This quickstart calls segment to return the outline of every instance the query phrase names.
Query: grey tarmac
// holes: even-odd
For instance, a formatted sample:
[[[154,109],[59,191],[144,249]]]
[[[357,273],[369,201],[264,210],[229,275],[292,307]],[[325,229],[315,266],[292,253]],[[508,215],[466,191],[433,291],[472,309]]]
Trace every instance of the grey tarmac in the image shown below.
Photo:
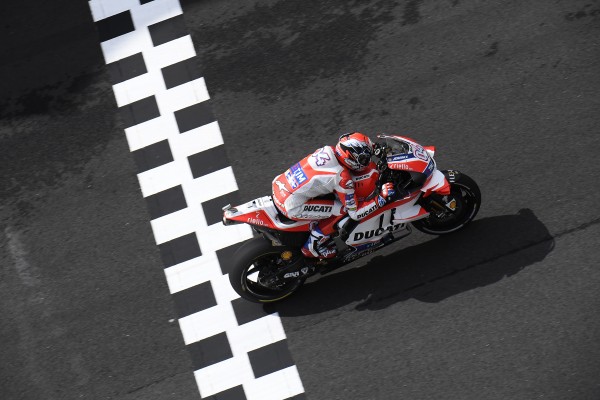
[[[373,257],[314,280],[286,302],[265,307],[281,315],[291,351],[309,399],[597,399],[600,395],[599,249],[600,223],[597,200],[600,105],[600,1],[507,1],[450,0],[280,1],[185,0],[182,6],[244,201],[268,194],[272,178],[318,147],[334,143],[339,134],[354,130],[408,135],[425,145],[436,145],[439,166],[462,170],[479,182],[484,203],[476,221],[463,232],[437,239],[417,232]],[[5,399],[198,399],[190,361],[183,343],[142,198],[87,4],[62,1],[42,5],[29,1],[5,1],[0,8],[1,89],[0,106],[1,187],[0,278],[0,392]]]

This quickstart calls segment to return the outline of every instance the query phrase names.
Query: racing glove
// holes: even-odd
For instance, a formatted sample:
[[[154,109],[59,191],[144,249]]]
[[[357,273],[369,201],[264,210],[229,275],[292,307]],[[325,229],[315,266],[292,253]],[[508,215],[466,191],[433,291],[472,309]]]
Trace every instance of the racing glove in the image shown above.
[[[377,203],[379,207],[382,207],[389,201],[394,197],[395,193],[396,192],[394,188],[393,183],[388,182],[381,186],[380,194],[377,197]]]

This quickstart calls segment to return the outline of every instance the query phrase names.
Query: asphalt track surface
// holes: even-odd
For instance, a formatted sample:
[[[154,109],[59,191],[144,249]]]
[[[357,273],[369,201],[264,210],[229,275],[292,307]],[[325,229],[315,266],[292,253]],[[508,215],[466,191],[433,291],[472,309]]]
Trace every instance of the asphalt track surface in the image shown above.
[[[425,144],[436,145],[439,166],[463,170],[479,182],[484,198],[478,219],[465,231],[439,239],[416,233],[373,258],[311,282],[286,302],[270,307],[281,315],[293,356],[309,399],[596,399],[600,397],[599,248],[600,214],[598,210],[600,71],[600,1],[584,1],[288,1],[240,2],[221,1],[183,1],[184,16],[192,34],[242,197],[248,200],[268,193],[271,178],[309,152],[351,130],[405,134]],[[196,388],[175,317],[131,160],[86,4],[63,2],[32,9],[31,4],[2,2],[2,67],[0,126],[1,211],[0,269],[0,392],[5,399],[198,398]]]

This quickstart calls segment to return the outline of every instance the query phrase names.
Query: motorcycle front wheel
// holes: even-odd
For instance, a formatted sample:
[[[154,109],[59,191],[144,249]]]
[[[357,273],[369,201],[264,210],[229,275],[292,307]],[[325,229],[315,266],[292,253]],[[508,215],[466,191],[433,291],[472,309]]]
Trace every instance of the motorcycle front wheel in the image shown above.
[[[479,210],[481,202],[481,193],[477,184],[473,179],[466,175],[457,171],[452,171],[452,175],[449,175],[449,171],[443,171],[449,181],[451,187],[451,191],[450,195],[444,197],[444,203],[453,205],[454,211],[438,212],[433,212],[426,218],[412,222],[412,225],[418,230],[428,234],[439,235],[450,233],[463,228],[474,219]]]
[[[298,257],[302,257],[297,250],[282,246],[274,247],[271,242],[261,237],[255,237],[242,245],[234,255],[233,265],[229,275],[230,282],[234,290],[243,298],[252,302],[263,303],[279,301],[290,295],[300,288],[306,280],[302,277],[287,279],[282,279],[281,268],[289,267],[291,263],[301,262]]]

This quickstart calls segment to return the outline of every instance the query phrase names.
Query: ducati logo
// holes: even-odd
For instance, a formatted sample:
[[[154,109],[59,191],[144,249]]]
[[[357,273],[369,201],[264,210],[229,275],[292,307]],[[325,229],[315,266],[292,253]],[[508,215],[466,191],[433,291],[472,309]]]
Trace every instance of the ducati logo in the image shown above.
[[[369,239],[374,237],[378,237],[382,235],[387,232],[393,232],[398,230],[402,227],[404,227],[404,224],[398,224],[390,226],[386,228],[380,228],[362,232],[358,232],[354,233],[354,241],[357,241],[365,239]]]
[[[322,205],[305,205],[303,209],[303,211],[320,212],[331,212],[332,210],[332,206]]]

